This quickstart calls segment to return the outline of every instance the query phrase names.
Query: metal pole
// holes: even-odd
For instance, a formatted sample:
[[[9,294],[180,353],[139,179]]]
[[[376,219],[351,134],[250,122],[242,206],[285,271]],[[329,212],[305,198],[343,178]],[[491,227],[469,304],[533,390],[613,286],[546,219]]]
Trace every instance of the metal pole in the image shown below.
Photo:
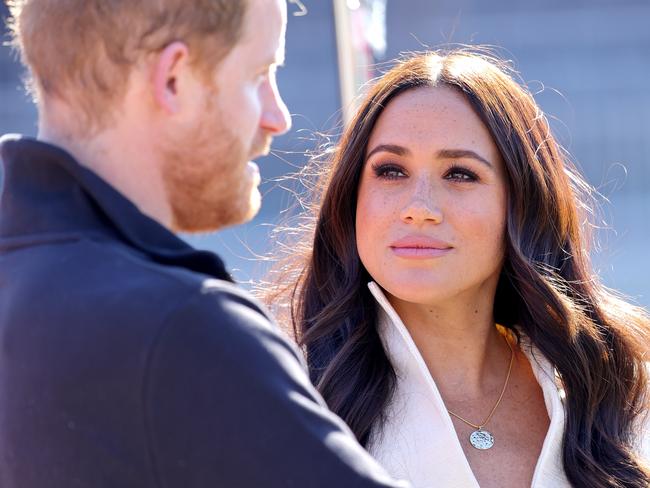
[[[347,0],[333,0],[338,60],[341,108],[344,123],[346,124],[350,121],[353,111],[353,103],[356,92],[355,69],[354,53],[351,32],[350,11],[347,4]]]

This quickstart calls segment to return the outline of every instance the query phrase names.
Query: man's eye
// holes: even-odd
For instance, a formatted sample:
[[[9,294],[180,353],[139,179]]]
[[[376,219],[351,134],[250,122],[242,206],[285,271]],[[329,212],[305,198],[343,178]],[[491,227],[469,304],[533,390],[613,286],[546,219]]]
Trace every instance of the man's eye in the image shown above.
[[[376,177],[391,180],[401,178],[406,176],[404,170],[400,167],[396,165],[392,164],[380,164],[373,167],[373,171]]]

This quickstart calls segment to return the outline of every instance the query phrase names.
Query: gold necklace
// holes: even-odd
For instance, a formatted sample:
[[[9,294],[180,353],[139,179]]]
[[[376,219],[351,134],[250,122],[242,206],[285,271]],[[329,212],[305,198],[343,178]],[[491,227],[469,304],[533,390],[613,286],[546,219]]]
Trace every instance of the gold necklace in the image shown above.
[[[454,413],[449,410],[447,410],[449,414],[455,417],[476,430],[470,434],[469,439],[471,445],[475,448],[481,450],[486,450],[491,448],[494,444],[494,436],[488,431],[482,429],[491,419],[499,405],[503,397],[507,387],[511,373],[514,359],[514,349],[506,337],[505,339],[511,352],[510,362],[506,378],[499,398],[486,419],[480,424],[475,424]]]

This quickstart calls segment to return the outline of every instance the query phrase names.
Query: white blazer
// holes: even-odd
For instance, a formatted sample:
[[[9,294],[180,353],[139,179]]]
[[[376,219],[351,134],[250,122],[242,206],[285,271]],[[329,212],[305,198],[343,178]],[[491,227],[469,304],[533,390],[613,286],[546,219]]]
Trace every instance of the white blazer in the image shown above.
[[[395,478],[410,480],[414,488],[480,488],[465,456],[449,415],[436,385],[407,329],[377,284],[371,282],[368,286],[379,305],[379,316],[378,329],[384,347],[397,375],[396,389],[386,411],[386,423],[371,435],[368,450]],[[563,392],[552,365],[538,350],[522,340],[522,348],[542,389],[550,424],[533,476],[531,488],[557,488],[570,487],[562,466],[562,443],[564,428]],[[650,458],[650,432],[647,425],[639,434],[646,456]]]

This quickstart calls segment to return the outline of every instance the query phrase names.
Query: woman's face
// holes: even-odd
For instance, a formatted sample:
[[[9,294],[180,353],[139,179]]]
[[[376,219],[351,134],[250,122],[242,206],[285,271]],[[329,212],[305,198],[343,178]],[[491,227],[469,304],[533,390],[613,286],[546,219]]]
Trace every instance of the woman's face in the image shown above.
[[[463,96],[456,90],[446,87],[423,87],[410,90],[399,95],[390,102],[379,117],[369,139],[358,195],[356,219],[356,240],[361,261],[374,280],[393,297],[404,301],[423,304],[439,304],[443,300],[463,296],[477,298],[476,294],[494,294],[504,255],[504,236],[506,213],[506,179],[500,154],[488,130]]]

